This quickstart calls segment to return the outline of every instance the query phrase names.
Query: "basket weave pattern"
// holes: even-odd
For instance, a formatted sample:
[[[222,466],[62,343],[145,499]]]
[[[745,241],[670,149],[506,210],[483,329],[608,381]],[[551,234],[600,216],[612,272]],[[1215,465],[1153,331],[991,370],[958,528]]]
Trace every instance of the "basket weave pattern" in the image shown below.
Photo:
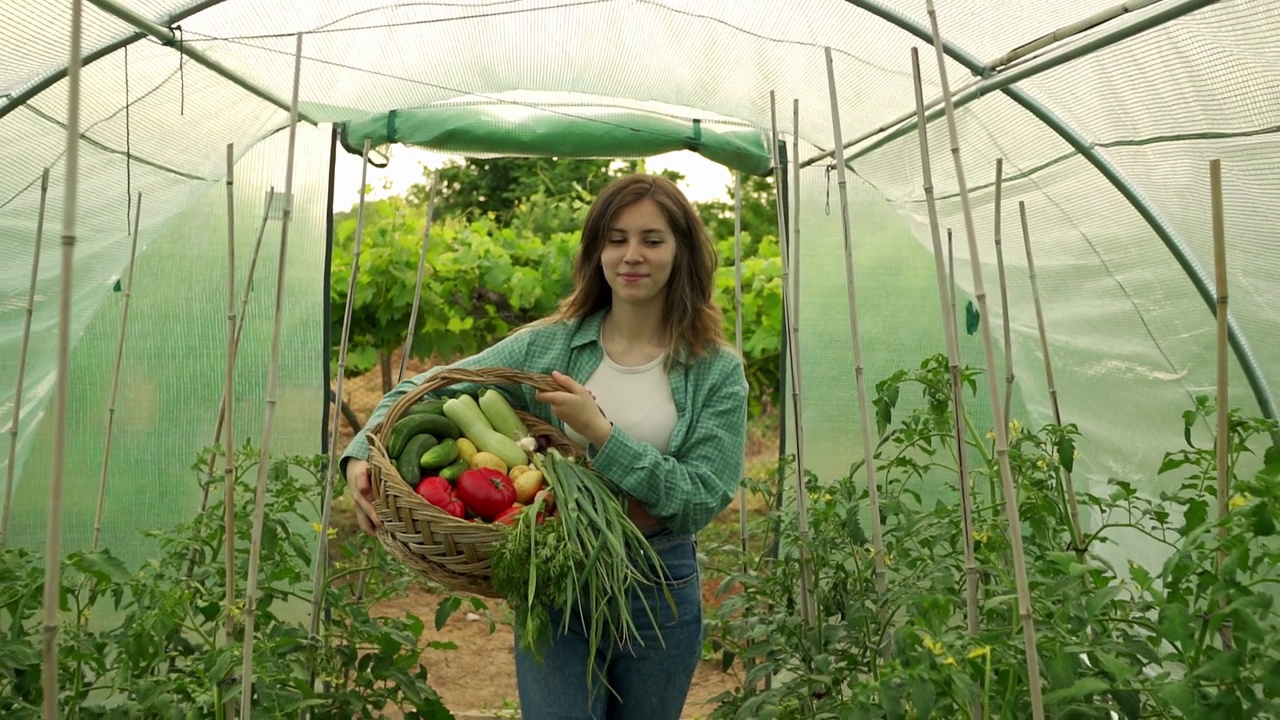
[[[493,525],[460,519],[429,503],[415,492],[418,478],[403,479],[385,449],[392,429],[412,406],[430,393],[464,382],[486,385],[528,385],[540,390],[560,390],[560,386],[550,376],[501,368],[471,369],[449,369],[434,375],[396,401],[380,424],[369,433],[372,499],[382,523],[377,533],[380,543],[401,562],[426,579],[437,583],[452,592],[498,598],[489,581],[491,548],[502,538],[502,530]],[[547,436],[552,446],[567,456],[585,457],[583,451],[554,427],[527,413],[517,410],[517,414],[533,436]]]

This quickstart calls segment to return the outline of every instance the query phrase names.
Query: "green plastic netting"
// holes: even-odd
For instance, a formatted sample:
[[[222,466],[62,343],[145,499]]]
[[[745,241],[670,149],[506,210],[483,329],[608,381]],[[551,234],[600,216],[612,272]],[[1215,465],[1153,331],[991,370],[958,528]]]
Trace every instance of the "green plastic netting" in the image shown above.
[[[920,47],[926,98],[939,93],[923,2],[900,0],[581,0],[488,0],[395,4],[354,0],[254,1],[96,0],[85,8],[81,180],[68,474],[67,549],[88,545],[121,297],[112,288],[127,264],[132,193],[143,192],[142,230],[103,539],[126,556],[136,529],[187,516],[199,500],[187,479],[193,450],[211,441],[222,377],[225,278],[224,151],[236,144],[239,258],[247,262],[267,189],[283,189],[287,109],[292,80],[295,32],[304,32],[299,137],[276,451],[318,452],[325,399],[325,239],[331,123],[342,124],[340,150],[401,141],[456,153],[639,156],[683,148],[747,173],[770,172],[770,91],[776,92],[778,125],[792,155],[791,102],[800,101],[799,158],[806,161],[831,148],[833,135],[823,48],[832,47],[844,139],[852,140],[849,187],[868,383],[944,349],[915,132],[885,135],[913,107],[909,48]],[[1064,417],[1084,432],[1076,483],[1089,487],[1113,475],[1134,477],[1152,491],[1161,453],[1177,444],[1192,394],[1213,392],[1215,325],[1202,290],[1213,285],[1207,163],[1223,159],[1234,337],[1231,402],[1253,413],[1266,406],[1280,373],[1280,245],[1272,235],[1280,152],[1280,7],[1269,0],[1160,0],[1019,62],[1028,67],[1127,26],[1134,33],[964,105],[957,115],[995,327],[1000,323],[992,229],[994,159],[1004,158],[1004,220],[1018,411],[1037,425],[1050,417],[1016,207],[1027,204]],[[18,442],[18,483],[13,502],[13,542],[38,546],[44,536],[54,358],[68,4],[3,1],[0,53],[0,424],[10,419],[42,168],[51,167],[52,183]],[[799,212],[800,328],[807,462],[819,474],[843,473],[860,454],[837,190],[827,159],[805,165],[790,205]],[[990,3],[937,0],[953,88],[964,88],[985,63],[1060,27],[1113,6],[1116,0]],[[278,223],[269,224],[236,381],[238,435],[257,441],[267,372]],[[929,126],[941,222],[954,230],[961,309],[973,286],[945,123]],[[980,336],[964,334],[963,357],[981,364]],[[185,56],[178,49],[216,61],[217,71]],[[140,18],[160,37],[138,32]]]

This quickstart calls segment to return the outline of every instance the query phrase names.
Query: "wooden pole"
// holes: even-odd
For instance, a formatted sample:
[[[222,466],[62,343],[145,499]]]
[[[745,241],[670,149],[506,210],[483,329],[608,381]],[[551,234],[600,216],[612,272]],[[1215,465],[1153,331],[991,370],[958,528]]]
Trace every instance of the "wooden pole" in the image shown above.
[[[743,325],[742,313],[743,307],[741,232],[742,210],[742,180],[740,172],[734,171],[734,205],[735,209],[734,236],[734,272],[735,348],[740,358],[744,355]],[[748,497],[745,485],[739,485],[739,536],[742,555],[742,569],[744,573],[748,571],[748,516],[747,509]]]
[[[930,224],[941,313],[948,356],[951,386],[954,408],[959,490],[960,496],[966,584],[966,616],[968,633],[975,637],[979,631],[979,598],[978,571],[975,559],[972,510],[973,505],[966,449],[966,428],[955,325],[948,319],[951,289],[944,263],[927,135],[927,124],[923,118],[925,111],[921,70],[918,49],[911,47],[911,57],[917,110],[921,119],[918,126],[924,189]]]
[[[405,343],[397,377],[397,383],[403,380],[404,375],[416,332],[416,325],[431,230],[433,222],[434,208],[439,177],[439,172],[435,171],[432,175],[432,181],[427,205],[426,224],[424,229],[415,285],[415,291]],[[361,202],[363,202],[364,190],[362,185],[361,194]],[[338,402],[342,400],[339,395]]]
[[[807,485],[804,460],[804,442],[799,370],[800,366],[800,350],[795,329],[794,297],[789,297],[789,244],[786,240],[786,222],[783,211],[782,180],[784,173],[778,153],[778,138],[775,91],[770,91],[770,97],[772,146],[779,247],[782,266],[783,324],[788,336],[789,366],[791,373],[795,423],[797,491],[797,531],[803,545],[807,546],[810,539]],[[807,547],[801,547],[801,577],[800,596],[802,621],[811,628],[818,626],[812,563]]]
[[[790,206],[792,228],[788,244],[791,256],[791,299],[793,310],[793,332],[797,346],[801,335],[800,290],[801,258],[800,235],[801,182],[800,177],[801,167],[799,158],[800,148],[800,120],[799,99],[793,99],[793,144],[794,148],[792,167],[793,173],[792,190],[792,202]],[[801,368],[797,363],[796,372],[801,372]]]
[[[251,717],[253,690],[253,669],[254,628],[265,504],[266,483],[270,467],[270,448],[277,395],[282,333],[288,233],[293,212],[293,177],[298,115],[303,34],[299,32],[296,36],[295,60],[287,155],[285,190],[284,194],[286,201],[283,209],[275,301],[275,315],[262,441],[258,466],[256,495],[250,551],[244,619],[245,623],[243,653],[240,717],[247,720]]]
[[[1228,390],[1229,367],[1228,360],[1228,279],[1227,274],[1221,160],[1213,159],[1209,164],[1216,292],[1217,350],[1217,400],[1216,407],[1217,425],[1216,448],[1217,512],[1219,520],[1229,513],[1231,467],[1231,451],[1229,421],[1230,401]],[[1230,626],[1225,624],[1220,633],[1224,649],[1229,649],[1233,646]],[[1220,546],[1217,557],[1217,565],[1219,573],[1225,562],[1225,550]],[[1225,541],[1228,537],[1228,529],[1224,526],[1219,528],[1220,537]]]
[[[229,143],[226,148],[226,182],[228,261],[227,272],[227,345],[222,412],[224,433],[224,550],[225,554],[224,595],[225,608],[230,609],[235,605],[235,494],[234,390],[234,373],[237,345],[237,324],[235,278],[235,252],[234,143]],[[234,613],[227,611],[224,632],[225,646],[230,647],[235,641],[236,620]],[[235,720],[235,702],[229,699],[224,701],[224,715],[227,720]],[[209,473],[213,472],[212,460]]]
[[[839,108],[831,47],[825,47],[825,58],[829,89],[844,249],[849,319],[854,356],[859,418],[869,499],[876,586],[881,601],[881,635],[880,642],[882,655],[888,658],[891,648],[891,635],[888,631],[886,610],[882,602],[887,594],[887,581],[874,450],[875,442],[872,436],[872,421],[870,416],[858,315],[856,283],[851,235],[851,226],[848,203],[847,174],[845,165]]]
[[[948,294],[950,305],[950,314],[946,321],[951,325],[953,335],[957,338],[957,359],[961,360],[962,356],[959,344],[958,311],[957,287],[955,279],[953,232],[951,228],[947,228],[947,251],[948,273]]]
[[[988,382],[997,442],[997,453],[1003,486],[1021,620],[1023,626],[1031,709],[1034,720],[1044,720],[1044,711],[1033,612],[1031,606],[1018,503],[1009,460],[1007,430],[1001,407],[998,380],[993,372],[996,362],[976,234],[960,151],[957,126],[936,12],[933,0],[926,0],[937,64],[942,87],[950,145],[962,207],[983,337]]]
[[[996,158],[996,176],[994,190],[994,242],[996,250],[999,285],[1002,309],[1004,350],[1005,350],[1005,372],[1004,417],[1007,423],[1011,415],[1011,403],[1014,381],[1013,352],[1011,340],[1011,326],[1005,265],[1003,256],[1002,237],[1002,204],[1003,158]]]
[[[49,182],[49,169],[45,167],[41,178],[39,206],[30,280],[21,343],[19,352],[13,410],[9,430],[10,441],[8,451],[3,515],[0,521],[0,548],[7,547],[9,532],[12,500],[16,469],[16,458],[26,361],[28,354],[36,288],[38,280]]]
[[[1025,203],[1019,202],[1019,211],[1033,297],[1033,301],[1044,363],[1048,391],[1054,423],[1062,426],[1062,417],[1058,392],[1054,375],[1048,341],[1047,328],[1044,318],[1041,299],[1038,288],[1038,278],[1035,267]],[[1081,523],[1079,517],[1078,501],[1074,488],[1072,474],[1064,468],[1060,468],[1066,500],[1073,546],[1078,558],[1083,561],[1085,554]]]
[[[105,439],[100,475],[91,548],[95,551],[99,549],[107,479],[113,436],[115,414],[119,380],[121,372],[131,298],[136,256],[137,241],[139,233],[142,193],[138,192],[131,241],[130,257],[127,267],[127,277],[124,286],[121,320],[109,397]]]
[[[247,312],[247,307],[260,250],[271,206],[274,199],[274,186],[268,191],[261,221],[246,278],[235,329],[229,361],[234,364]],[[212,443],[214,450],[210,460],[198,513],[203,514],[208,506],[210,488],[218,457],[218,444],[221,438],[228,444],[227,453],[234,453],[234,437],[230,430],[224,431],[224,423],[228,421],[228,409],[234,398],[227,395],[233,391],[231,385],[227,385],[219,402],[219,408],[214,430]],[[194,572],[197,554],[194,548],[189,554],[185,577],[190,578]]]
[[[337,446],[341,417],[340,413],[347,354],[362,242],[370,140],[365,139],[362,153],[362,168],[357,219],[348,289],[346,299],[336,378],[335,396],[337,400],[333,405],[333,421],[330,426],[329,453],[319,535],[313,569],[313,585],[309,634],[313,643],[319,642],[320,613],[328,567],[327,556],[327,535],[330,523],[333,491],[337,466],[339,460]]]
[[[61,590],[63,488],[66,458],[68,402],[70,390],[70,342],[74,257],[77,235],[81,84],[82,0],[73,0],[71,7],[67,102],[65,170],[61,245],[60,294],[53,437],[45,562],[42,684],[46,690],[43,694],[43,720],[56,720],[59,710],[57,640]]]

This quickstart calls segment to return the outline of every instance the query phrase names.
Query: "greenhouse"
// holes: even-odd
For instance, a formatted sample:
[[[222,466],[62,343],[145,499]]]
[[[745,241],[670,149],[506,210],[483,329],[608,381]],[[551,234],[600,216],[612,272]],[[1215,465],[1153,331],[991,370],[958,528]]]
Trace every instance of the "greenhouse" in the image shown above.
[[[517,694],[511,677],[481,703],[458,678],[470,652],[478,674],[510,669],[510,621],[491,597],[432,586],[385,547],[342,524],[350,505],[335,459],[372,409],[349,399],[367,381],[376,391],[489,337],[445,321],[444,263],[481,263],[459,292],[508,308],[518,301],[481,266],[494,256],[513,289],[514,242],[549,254],[577,244],[571,229],[449,210],[470,200],[426,172],[417,199],[365,201],[365,176],[423,150],[482,164],[511,157],[641,164],[654,156],[688,155],[731,176],[716,241],[727,338],[748,359],[754,456],[733,505],[702,536],[705,655],[684,717],[1280,718],[1280,545],[1273,536],[1280,511],[1280,247],[1268,218],[1280,187],[1280,4],[1266,0],[1012,0],[1008,5],[947,0],[454,0],[446,2],[191,0],[4,1],[0,71],[0,350],[0,508],[0,707],[18,717],[125,716],[508,717]],[[371,333],[357,288],[393,245],[406,260],[392,274],[412,321],[476,335],[453,346],[401,325],[378,369],[358,342]],[[526,196],[518,212],[556,214],[543,195]],[[741,210],[748,196],[764,200],[764,227]],[[564,208],[581,208],[576,189],[557,187]],[[355,162],[360,181],[335,171]]]

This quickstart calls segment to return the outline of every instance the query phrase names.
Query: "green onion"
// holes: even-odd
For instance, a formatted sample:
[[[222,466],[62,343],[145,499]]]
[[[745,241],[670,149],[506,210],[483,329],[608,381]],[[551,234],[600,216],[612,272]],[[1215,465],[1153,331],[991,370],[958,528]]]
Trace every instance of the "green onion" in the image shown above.
[[[674,608],[674,601],[661,579],[659,558],[645,537],[626,514],[626,498],[619,488],[601,474],[551,448],[544,454],[533,454],[533,465],[542,472],[553,493],[558,512],[541,526],[535,521],[546,500],[538,499],[521,514],[492,552],[492,581],[496,591],[508,600],[515,615],[522,648],[539,658],[552,638],[549,614],[556,609],[564,615],[559,632],[565,632],[574,613],[581,619],[588,638],[590,658],[606,641],[625,647],[641,640],[630,607],[631,597],[646,585],[661,587],[668,603]],[[661,637],[657,621],[645,594],[640,594],[648,620]],[[590,666],[586,667],[589,687],[596,679]]]

